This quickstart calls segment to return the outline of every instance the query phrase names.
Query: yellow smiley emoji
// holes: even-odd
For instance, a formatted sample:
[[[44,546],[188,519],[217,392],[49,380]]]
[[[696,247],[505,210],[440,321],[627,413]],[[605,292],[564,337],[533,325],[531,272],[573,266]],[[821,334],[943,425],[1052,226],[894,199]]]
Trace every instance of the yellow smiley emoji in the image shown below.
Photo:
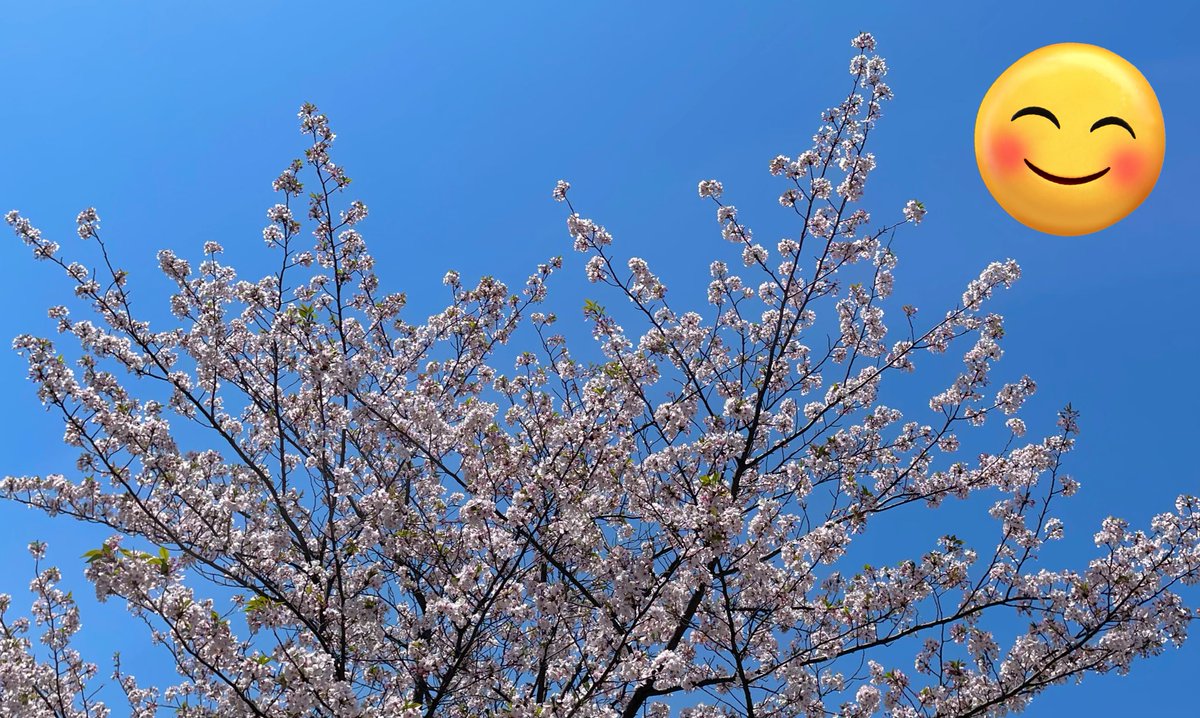
[[[1161,110],[1150,84],[1132,64],[1108,50],[1088,44],[1064,43],[1043,47],[1024,56],[1002,73],[985,95],[978,112],[975,129],[975,154],[983,181],[994,198],[1014,218],[1035,230],[1058,235],[1082,235],[1113,225],[1136,208],[1149,195],[1160,173],[1165,149],[1165,129]]]

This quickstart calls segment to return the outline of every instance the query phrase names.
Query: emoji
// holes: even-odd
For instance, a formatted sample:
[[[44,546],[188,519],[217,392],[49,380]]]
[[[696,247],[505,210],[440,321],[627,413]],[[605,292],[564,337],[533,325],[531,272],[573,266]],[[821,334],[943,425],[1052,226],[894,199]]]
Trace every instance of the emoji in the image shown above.
[[[999,76],[982,99],[975,125],[975,153],[982,179],[995,200],[1014,218],[1033,229],[1052,234],[1070,236],[1095,232],[1115,223],[1137,208],[1153,189],[1162,166],[1165,148],[1165,128],[1161,110],[1151,86],[1132,64],[1108,50],[1090,44],[1064,43],[1042,47],[1020,58]]]

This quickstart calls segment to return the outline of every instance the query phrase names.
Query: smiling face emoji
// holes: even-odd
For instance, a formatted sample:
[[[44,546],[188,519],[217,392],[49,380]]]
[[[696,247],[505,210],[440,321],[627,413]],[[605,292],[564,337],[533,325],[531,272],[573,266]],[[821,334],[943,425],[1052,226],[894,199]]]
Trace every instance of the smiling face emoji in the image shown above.
[[[1018,60],[995,81],[981,102],[975,128],[975,151],[980,173],[990,193],[1009,214],[1027,226],[1055,235],[1079,235],[1097,231],[1120,221],[1147,197],[1159,176],[1165,150],[1165,129],[1158,101],[1150,85],[1132,64],[1103,48],[1087,44],[1065,43],[1040,48]]]

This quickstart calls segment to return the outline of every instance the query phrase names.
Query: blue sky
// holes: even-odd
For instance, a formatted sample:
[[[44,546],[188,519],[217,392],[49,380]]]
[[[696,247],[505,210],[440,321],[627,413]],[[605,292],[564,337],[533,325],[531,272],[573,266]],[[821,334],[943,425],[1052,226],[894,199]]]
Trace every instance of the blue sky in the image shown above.
[[[899,243],[898,297],[931,311],[945,309],[988,261],[1014,257],[1025,277],[994,305],[1008,317],[1004,371],[1031,374],[1041,389],[1024,414],[1034,428],[1051,426],[1054,410],[1069,401],[1083,412],[1083,435],[1069,467],[1085,488],[1064,513],[1075,564],[1083,565],[1100,518],[1114,512],[1142,525],[1184,491],[1200,491],[1194,455],[1200,389],[1189,370],[1198,356],[1194,169],[1200,160],[1195,79],[1200,49],[1190,34],[1200,14],[1187,3],[1044,3],[846,4],[846,13],[808,11],[797,2],[725,3],[568,3],[548,3],[129,3],[19,3],[6,7],[0,61],[4,80],[6,172],[0,173],[0,210],[17,208],[70,248],[75,213],[92,204],[148,311],[162,318],[167,285],[155,275],[153,253],[164,246],[194,257],[206,239],[224,243],[229,259],[255,276],[268,258],[260,238],[273,176],[302,149],[294,111],[309,100],[329,114],[339,138],[334,154],[373,213],[364,227],[388,287],[409,292],[413,318],[431,312],[444,297],[439,278],[451,266],[470,279],[486,272],[516,283],[547,256],[567,254],[567,269],[552,286],[552,305],[566,316],[582,302],[581,264],[565,235],[563,207],[548,198],[555,179],[570,179],[576,206],[614,232],[618,253],[646,257],[683,299],[701,300],[709,260],[729,251],[695,189],[698,179],[719,177],[744,218],[768,244],[794,231],[775,201],[781,186],[765,172],[769,158],[805,149],[821,109],[836,102],[847,86],[848,39],[862,29],[876,33],[896,95],[873,141],[880,167],[868,184],[867,207],[881,220],[916,196],[930,208],[926,222]],[[1040,234],[1012,221],[986,193],[972,155],[972,127],[979,100],[1001,70],[1031,49],[1066,40],[1104,45],[1133,62],[1154,85],[1167,122],[1167,158],[1155,192],[1131,217],[1095,235],[1066,239]],[[1089,677],[1082,687],[1054,688],[1028,712],[1033,716],[1177,713],[1200,658],[1200,640],[1139,665],[1130,677]],[[74,464],[55,418],[41,411],[18,356],[0,351],[0,385],[9,409],[0,442],[0,474],[66,471]],[[82,587],[80,554],[101,535],[0,503],[0,589],[22,597],[31,569],[22,546],[33,537],[47,539],[71,586]],[[43,307],[59,302],[67,285],[12,238],[0,244],[0,337],[53,331]],[[120,607],[85,604],[83,648],[104,663],[114,646],[135,654]],[[133,663],[147,676],[159,670],[145,651]]]

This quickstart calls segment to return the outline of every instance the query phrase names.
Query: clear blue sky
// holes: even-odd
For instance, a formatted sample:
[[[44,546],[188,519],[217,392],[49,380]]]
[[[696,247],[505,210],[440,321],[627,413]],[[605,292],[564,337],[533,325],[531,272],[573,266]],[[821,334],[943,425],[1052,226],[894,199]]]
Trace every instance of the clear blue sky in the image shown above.
[[[1077,565],[1091,555],[1090,535],[1112,511],[1143,525],[1182,491],[1200,492],[1195,460],[1197,323],[1196,176],[1200,103],[1195,85],[1200,58],[1192,3],[1100,2],[823,4],[819,14],[800,2],[712,3],[575,3],[547,3],[132,3],[10,2],[3,15],[4,172],[0,174],[0,211],[18,207],[48,233],[73,249],[73,217],[84,206],[98,206],[106,236],[132,274],[138,300],[162,317],[166,288],[153,267],[154,251],[166,245],[194,258],[205,239],[223,242],[231,260],[257,271],[267,256],[260,239],[273,176],[303,148],[294,117],[301,101],[313,101],[330,115],[339,137],[335,154],[373,214],[364,228],[389,288],[408,291],[417,318],[444,298],[439,279],[449,267],[519,282],[538,260],[568,254],[567,274],[552,285],[552,302],[566,316],[580,305],[581,264],[565,235],[563,207],[548,198],[555,179],[568,178],[578,207],[615,233],[618,253],[644,256],[684,296],[700,297],[709,260],[726,249],[709,207],[695,197],[696,180],[715,176],[768,246],[793,230],[774,200],[781,186],[765,172],[769,158],[805,149],[819,113],[847,88],[848,38],[865,29],[877,34],[895,95],[873,145],[880,166],[868,185],[868,207],[881,219],[911,196],[923,199],[931,214],[900,246],[899,296],[930,311],[946,308],[989,260],[1015,257],[1025,277],[995,305],[1008,317],[1004,371],[1033,375],[1041,390],[1024,415],[1036,429],[1050,426],[1054,410],[1071,400],[1083,413],[1083,436],[1069,467],[1085,488],[1063,514]],[[1056,239],[1011,221],[986,193],[972,156],[972,127],[979,100],[998,73],[1029,50],[1063,40],[1104,45],[1135,63],[1155,87],[1167,121],[1167,159],[1155,192],[1132,216],[1097,235]],[[1178,714],[1200,662],[1200,636],[1189,647],[1137,665],[1131,677],[1090,677],[1083,686],[1052,689],[1028,714],[1036,716]],[[57,419],[42,412],[16,355],[0,351],[0,387],[8,409],[0,444],[0,475],[71,469]],[[23,599],[30,572],[25,542],[43,537],[80,596],[82,554],[101,535],[0,503],[0,589]],[[66,285],[13,238],[0,243],[0,337],[53,331],[42,309],[62,296]],[[134,653],[120,607],[85,604],[85,649],[105,664],[114,646]],[[152,656],[131,658],[135,672],[155,676]]]

